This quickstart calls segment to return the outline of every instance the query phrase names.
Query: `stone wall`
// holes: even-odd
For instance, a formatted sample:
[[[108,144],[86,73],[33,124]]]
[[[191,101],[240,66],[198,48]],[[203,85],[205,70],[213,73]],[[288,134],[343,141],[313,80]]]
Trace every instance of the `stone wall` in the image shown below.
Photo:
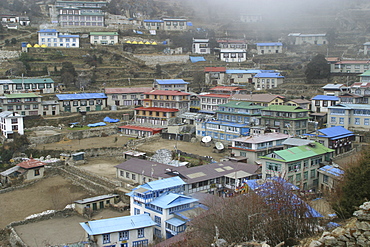
[[[94,137],[98,137],[107,136],[115,134],[117,134],[119,130],[117,126],[109,126],[105,127],[93,128],[92,129],[76,131],[71,132],[67,133],[63,133],[47,136],[32,137],[28,137],[28,141],[29,140],[31,144],[41,144],[58,142],[63,140],[64,139],[71,139],[69,140],[78,139],[82,139]],[[54,127],[48,127],[51,128],[56,128]],[[42,129],[45,130],[47,129]]]
[[[352,246],[356,246],[366,247],[370,246],[370,201],[360,206],[360,210],[354,212],[355,221],[348,225],[344,227],[339,227],[335,229],[331,232],[324,232],[319,240],[312,241],[309,247],[323,247]]]

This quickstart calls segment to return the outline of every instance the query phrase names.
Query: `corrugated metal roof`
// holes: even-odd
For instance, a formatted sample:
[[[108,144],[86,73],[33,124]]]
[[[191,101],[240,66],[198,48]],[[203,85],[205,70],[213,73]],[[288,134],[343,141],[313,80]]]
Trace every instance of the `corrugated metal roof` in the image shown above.
[[[285,77],[279,74],[281,73],[259,73],[257,74],[253,77],[260,78],[283,78]]]
[[[55,29],[42,29],[37,32],[41,33],[45,33],[56,32],[58,31]]]
[[[151,107],[138,107],[134,109],[137,110],[143,110],[147,111],[162,112],[177,112],[180,110],[173,108],[167,108]]]
[[[235,94],[230,97],[231,100],[237,100],[253,102],[270,102],[275,99],[278,98],[284,99],[285,97],[279,95],[267,94]]]
[[[288,112],[308,112],[308,110],[306,109],[302,109],[301,107],[297,106],[278,105],[277,105],[271,105],[261,110],[275,111]]]
[[[109,36],[118,36],[118,32],[90,32],[90,35],[101,35],[106,36],[104,35]]]
[[[11,174],[20,169],[20,168],[19,166],[15,166],[13,167],[8,169],[0,173],[1,176],[7,176]]]
[[[280,42],[273,42],[269,43],[254,43],[258,46],[282,46],[282,43]]]
[[[141,214],[137,215],[120,217],[105,219],[91,221],[80,223],[83,229],[90,235],[97,235],[116,232],[129,230],[134,229],[144,228],[156,225],[156,223],[152,220],[150,216],[146,214]]]
[[[211,93],[207,94],[199,95],[201,97],[208,97],[223,98],[229,98],[230,96],[231,95],[220,94],[216,94]]]
[[[159,190],[167,188],[179,186],[187,184],[181,179],[182,178],[175,176],[177,177],[173,177],[160,180],[156,180],[151,182],[149,182],[141,186],[142,187],[147,188],[151,190]]]
[[[226,72],[226,67],[205,67],[204,70],[204,72]]]
[[[350,135],[354,135],[354,133],[341,126],[334,126],[336,127],[331,127],[323,129],[319,129],[318,132],[322,134],[323,134],[324,138],[325,137],[331,138],[345,135],[350,134]]]
[[[156,82],[160,85],[176,84],[190,84],[182,79],[155,79]]]
[[[165,21],[161,20],[143,20],[143,22],[154,23],[162,23]]]
[[[181,92],[182,91],[168,90],[153,90],[151,91],[143,94],[148,95],[165,95],[174,96],[178,95],[181,96],[185,96],[190,95],[189,93]]]
[[[370,105],[368,104],[338,104],[334,106],[330,106],[327,108],[334,109],[363,109],[370,110]]]
[[[15,115],[13,115],[13,112],[9,111],[2,111],[4,112],[0,112],[0,118],[5,118],[10,116],[11,117],[21,117],[23,116],[19,114],[14,112]]]
[[[89,198],[87,198],[79,200],[74,201],[74,203],[81,204],[89,203],[97,201],[102,200],[113,198],[118,196],[120,195],[114,194],[109,194],[107,195],[102,195]]]
[[[50,78],[26,78],[24,79],[12,79],[11,81],[18,84],[19,83],[23,83],[27,84],[32,83],[38,84],[39,83],[54,83],[54,81]]]
[[[108,97],[103,93],[79,93],[77,94],[56,94],[59,100],[74,100],[91,99],[104,99]]]
[[[218,86],[214,87],[208,90],[213,91],[237,91],[242,90],[241,88],[234,86]]]
[[[267,133],[265,134],[260,135],[256,136],[253,136],[243,137],[232,139],[232,141],[236,141],[248,143],[260,143],[272,141],[277,140],[281,140],[289,138],[289,136],[288,134],[278,133]]]
[[[166,221],[166,223],[170,224],[176,227],[180,226],[186,223],[186,222],[181,220],[174,217]]]
[[[338,90],[345,85],[343,84],[327,84],[321,88],[323,89],[326,90],[324,89]]]
[[[303,146],[293,147],[288,149],[276,151],[272,152],[274,153],[278,156],[281,157],[283,162],[290,162],[299,160],[319,155],[327,153],[334,152],[334,150],[326,147],[319,143],[315,142],[314,141],[313,145],[311,144]],[[275,159],[263,155],[262,159]]]
[[[314,100],[322,100],[335,101],[339,101],[339,98],[336,96],[320,95],[316,95],[316,96],[311,99]]]
[[[265,107],[263,106],[258,105],[251,103],[253,102],[239,101],[231,101],[225,104],[220,104],[219,107],[230,107],[240,109],[261,109]],[[215,111],[218,112],[220,111]]]
[[[308,145],[309,143],[313,143],[315,141],[311,140],[298,138],[289,138],[282,142],[283,145],[293,146],[297,146]]]
[[[157,206],[161,208],[166,209],[182,205],[196,202],[199,200],[198,199],[178,194],[170,193],[161,196],[152,201],[151,204]]]
[[[5,97],[9,99],[20,98],[38,98],[42,96],[38,95],[34,94],[36,93],[21,93],[17,94],[4,94]]]
[[[335,176],[339,177],[343,175],[344,175],[344,171],[338,167],[335,167],[331,165],[327,165],[325,166],[320,168],[317,170],[331,174]]]
[[[105,88],[105,92],[106,94],[121,93],[121,94],[128,93],[144,93],[152,91],[154,89],[151,87],[131,87],[129,88]]]
[[[25,169],[30,169],[38,167],[41,167],[46,165],[47,164],[43,162],[32,158],[31,159],[24,161],[16,165]]]
[[[226,70],[226,74],[245,74],[249,72],[246,70]]]

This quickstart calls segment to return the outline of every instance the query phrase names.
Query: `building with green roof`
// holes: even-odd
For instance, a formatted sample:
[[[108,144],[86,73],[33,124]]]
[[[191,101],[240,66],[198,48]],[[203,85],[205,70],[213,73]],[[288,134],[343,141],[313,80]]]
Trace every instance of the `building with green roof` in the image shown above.
[[[278,105],[271,105],[266,107],[261,110],[261,125],[272,128],[279,128],[280,133],[288,134],[292,136],[298,136],[307,133],[307,128],[309,117],[309,110],[302,108],[298,106]]]
[[[252,126],[259,125],[261,116],[261,110],[265,107],[258,105],[251,102],[237,101],[231,101],[225,104],[221,104],[218,106],[218,110],[216,110],[216,116],[218,120],[224,121],[228,121],[238,123],[242,123],[249,124]]]
[[[0,94],[20,93],[31,92],[37,92],[45,94],[50,94],[55,93],[55,88],[54,81],[50,78],[24,78],[22,79],[14,79],[0,80]]]
[[[262,164],[262,178],[267,178],[275,176],[283,177],[303,190],[305,190],[317,188],[318,184],[318,178],[317,169],[319,168],[329,161],[332,157],[334,150],[326,147],[320,143],[314,142],[309,144],[277,151],[275,151],[265,156],[259,157]]]
[[[21,115],[27,116],[34,115],[41,115],[42,108],[41,105],[41,101],[42,97],[41,96],[34,93],[16,93],[14,94],[5,94],[4,96],[0,96],[0,104],[1,106],[3,111],[10,111],[15,112]]]
[[[114,45],[118,44],[119,41],[118,36],[119,38],[118,32],[90,32],[90,43],[94,45]]]

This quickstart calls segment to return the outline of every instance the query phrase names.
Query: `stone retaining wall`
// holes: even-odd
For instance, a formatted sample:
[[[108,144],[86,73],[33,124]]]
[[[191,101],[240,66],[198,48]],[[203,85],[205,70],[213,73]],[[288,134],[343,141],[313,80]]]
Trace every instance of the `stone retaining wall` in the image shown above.
[[[322,247],[353,246],[357,246],[366,247],[370,246],[370,201],[360,206],[360,210],[356,211],[353,215],[357,218],[356,219],[355,223],[345,227],[339,227],[335,229],[331,232],[324,232],[319,240],[312,241],[308,247]]]
[[[53,135],[49,136],[31,137],[28,137],[28,141],[29,140],[31,144],[41,144],[58,142],[63,140],[64,138],[72,140],[75,139],[82,139],[94,137],[108,136],[110,135],[117,134],[119,130],[117,126],[110,126],[106,127],[101,127],[92,129],[76,131],[63,134],[63,133]]]

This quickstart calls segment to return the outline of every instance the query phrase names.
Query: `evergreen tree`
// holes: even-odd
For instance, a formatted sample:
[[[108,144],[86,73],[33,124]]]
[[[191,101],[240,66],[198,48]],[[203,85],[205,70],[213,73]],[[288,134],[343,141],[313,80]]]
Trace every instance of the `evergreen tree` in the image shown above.
[[[327,61],[324,55],[320,54],[318,54],[308,63],[305,72],[306,77],[309,81],[313,79],[324,79],[329,77],[330,75],[330,66]]]

